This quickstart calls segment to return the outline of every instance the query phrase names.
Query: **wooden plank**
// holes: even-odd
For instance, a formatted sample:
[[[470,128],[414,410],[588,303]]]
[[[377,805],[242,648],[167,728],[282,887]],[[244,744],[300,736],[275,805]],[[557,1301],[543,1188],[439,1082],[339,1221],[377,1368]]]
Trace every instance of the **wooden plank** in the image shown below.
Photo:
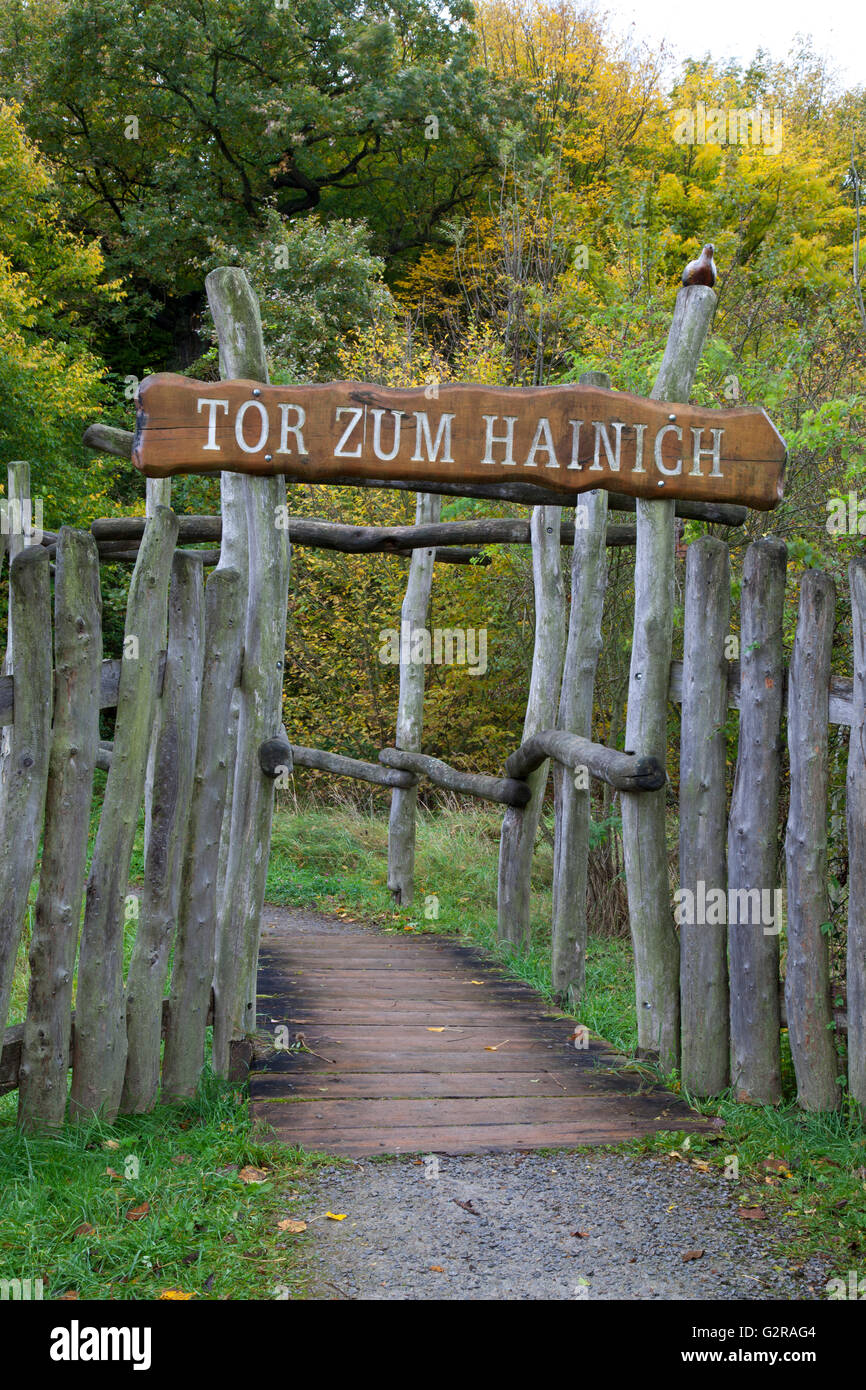
[[[443,384],[434,404],[422,388],[395,390],[354,382],[272,387],[249,379],[206,383],[167,373],[145,378],[139,388],[132,462],[149,477],[228,470],[259,476],[284,475],[306,481],[395,475],[422,490],[425,481],[542,482],[572,493],[600,487],[643,498],[665,497],[739,503],[765,510],[782,500],[786,446],[764,411],[752,407],[718,410],[642,398],[589,386],[558,386],[525,389]]]
[[[594,1095],[543,1097],[513,1095],[509,1097],[451,1097],[356,1099],[334,1099],[323,1097],[307,1101],[287,1101],[285,1125],[298,1135],[325,1128],[339,1136],[339,1131],[366,1128],[374,1130],[422,1126],[492,1126],[528,1124],[548,1124],[568,1126],[574,1131],[583,1123],[609,1120],[613,1107],[609,1097]],[[657,1095],[634,1095],[616,1098],[619,1117],[658,1121],[666,1108],[671,1115],[688,1108],[683,1105],[666,1107],[664,1092]]]
[[[419,1073],[496,1072],[509,1065],[520,1071],[542,1068],[556,1070],[560,1067],[590,1070],[593,1064],[590,1060],[580,1061],[582,1053],[539,1043],[528,1045],[524,1041],[494,1052],[476,1048],[464,1052],[448,1050],[435,1052],[428,1048],[420,1050],[363,1050],[359,1044],[334,1067],[335,1073],[386,1072],[403,1072],[410,1070]],[[307,1060],[321,1067],[321,1061],[286,1052],[278,1052],[267,1057],[268,1073],[286,1072],[292,1073],[303,1068]]]
[[[597,1081],[576,1073],[550,1069],[537,1068],[526,1071],[417,1073],[409,1072],[369,1072],[338,1074],[321,1071],[290,1072],[281,1074],[254,1072],[251,1081],[251,1093],[255,1099],[381,1098],[410,1097],[542,1096],[555,1097],[564,1095],[612,1094],[627,1087],[629,1083],[623,1078],[601,1076]]]

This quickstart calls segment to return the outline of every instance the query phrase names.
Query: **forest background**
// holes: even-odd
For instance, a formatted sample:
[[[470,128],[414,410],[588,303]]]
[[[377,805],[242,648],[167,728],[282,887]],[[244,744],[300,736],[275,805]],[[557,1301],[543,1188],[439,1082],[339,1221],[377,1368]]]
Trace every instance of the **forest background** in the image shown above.
[[[4,459],[28,458],[46,529],[143,509],[144,480],[125,461],[89,454],[80,435],[94,418],[131,428],[137,380],[158,370],[215,378],[216,354],[202,286],[215,264],[244,264],[260,297],[274,382],[353,377],[395,386],[458,380],[514,385],[570,382],[589,369],[609,371],[614,388],[648,394],[664,345],[681,269],[709,239],[716,247],[718,309],[693,396],[703,404],[764,406],[790,445],[786,501],[725,536],[734,547],[734,590],[746,541],[772,531],[788,542],[791,581],[809,564],[829,569],[839,581],[836,647],[841,672],[851,645],[845,567],[860,537],[827,533],[828,501],[858,488],[865,467],[866,317],[859,289],[859,172],[866,157],[866,91],[845,89],[805,40],[783,63],[759,51],[747,66],[697,54],[675,72],[665,51],[616,35],[603,14],[576,3],[289,0],[5,0],[0,11],[0,437]],[[393,741],[399,672],[379,659],[382,630],[398,627],[408,561],[301,549],[293,552],[284,709],[291,740],[366,758]],[[487,565],[437,565],[429,626],[487,630],[488,671],[481,677],[458,665],[428,667],[423,750],[463,767],[494,772],[520,741],[532,652],[533,598],[528,547],[489,547]],[[621,746],[630,651],[633,550],[612,550],[593,737]],[[291,512],[367,524],[412,521],[413,494],[291,484]],[[692,144],[677,137],[679,110],[763,108],[782,117],[781,142]],[[104,567],[106,657],[119,654],[129,566]],[[217,511],[218,483],[179,477],[172,495],[178,512]],[[443,506],[443,518],[528,514],[527,509],[456,499]],[[832,815],[841,814],[846,731],[837,728]],[[797,585],[790,583],[787,622],[792,635]],[[685,543],[707,528],[688,522]]]

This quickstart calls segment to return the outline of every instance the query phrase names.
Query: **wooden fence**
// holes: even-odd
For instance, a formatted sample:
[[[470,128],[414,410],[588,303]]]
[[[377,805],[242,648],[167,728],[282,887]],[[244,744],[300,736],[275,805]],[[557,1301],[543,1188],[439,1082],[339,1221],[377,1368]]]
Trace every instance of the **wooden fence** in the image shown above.
[[[740,1098],[771,1105],[781,1098],[781,1028],[787,1027],[802,1107],[829,1111],[841,1103],[835,1033],[847,1027],[849,1090],[866,1106],[866,560],[852,563],[853,682],[830,676],[833,581],[811,570],[801,580],[796,638],[786,661],[782,628],[787,552],[770,536],[745,552],[740,615],[741,661],[727,661],[724,644],[731,629],[729,547],[710,535],[687,549],[683,661],[672,661],[674,547],[678,514],[738,526],[745,509],[586,494],[581,526],[562,518],[563,498],[524,484],[465,491],[534,505],[531,519],[440,523],[438,494],[420,494],[415,527],[351,527],[297,517],[288,526],[293,544],[411,557],[403,616],[412,631],[425,625],[435,562],[466,563],[490,542],[532,545],[536,634],[523,741],[499,776],[461,771],[423,752],[423,665],[403,660],[396,739],[375,764],[293,744],[279,722],[288,564],[287,534],[272,525],[283,481],[223,475],[221,517],[175,517],[167,482],[149,485],[148,517],[98,520],[89,534],[65,528],[34,546],[10,536],[9,644],[0,695],[0,1031],[5,1024],[20,935],[42,840],[38,894],[33,909],[26,1022],[6,1031],[0,1063],[0,1093],[17,1088],[22,1125],[58,1125],[65,1116],[70,1065],[72,1115],[148,1110],[157,1097],[188,1097],[197,1084],[212,1023],[214,1069],[228,1075],[254,1020],[256,964],[275,779],[298,765],[390,788],[389,884],[398,903],[412,900],[417,780],[504,806],[499,873],[499,936],[515,950],[528,940],[532,854],[551,763],[556,816],[552,938],[553,983],[562,1001],[580,1005],[585,975],[591,779],[604,782],[620,794],[641,1050],[681,1069],[686,1088],[707,1097],[731,1086]],[[590,734],[609,546],[635,547],[635,626],[625,753],[593,743]],[[835,722],[851,726],[848,778],[849,909],[845,1014],[832,1007],[827,938],[828,727]],[[256,304],[240,272],[218,270],[207,282],[226,376],[267,380]],[[715,302],[710,289],[681,291],[654,397],[686,401]],[[133,562],[122,660],[102,661],[99,563]],[[669,701],[681,703],[679,881],[673,894],[668,865],[666,764]],[[784,937],[777,888],[784,715],[791,788],[785,842],[787,909]],[[134,836],[141,806],[146,806],[144,887],[138,898],[127,891]],[[730,806],[726,797],[724,724],[730,707],[739,710],[738,760]],[[109,771],[88,875],[84,874],[96,767]],[[97,425],[87,432],[93,447],[129,455],[131,435]],[[11,465],[8,496],[27,499],[27,467]],[[137,918],[132,959],[123,977],[124,927],[130,912]],[[99,741],[99,710],[116,709],[113,742]],[[608,506],[636,511],[633,527],[608,523]],[[565,601],[564,546],[571,546],[571,604]],[[219,550],[183,551],[188,543],[219,544]]]

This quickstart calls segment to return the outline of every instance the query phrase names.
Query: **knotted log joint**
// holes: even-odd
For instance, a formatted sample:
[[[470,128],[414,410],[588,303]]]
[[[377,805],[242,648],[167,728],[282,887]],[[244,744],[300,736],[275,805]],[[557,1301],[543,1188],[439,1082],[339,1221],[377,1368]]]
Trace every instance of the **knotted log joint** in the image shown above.
[[[665,770],[656,758],[628,752],[621,752],[562,731],[542,731],[528,740],[506,760],[505,769],[508,777],[522,780],[527,777],[549,757],[573,771],[586,767],[588,774],[620,790],[631,792],[654,791],[664,786],[666,779]]]

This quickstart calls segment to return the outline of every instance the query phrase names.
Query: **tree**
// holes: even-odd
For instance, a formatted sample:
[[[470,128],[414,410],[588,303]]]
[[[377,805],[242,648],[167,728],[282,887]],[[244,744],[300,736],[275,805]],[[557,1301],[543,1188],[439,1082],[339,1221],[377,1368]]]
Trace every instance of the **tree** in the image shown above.
[[[141,354],[189,362],[198,352],[195,315],[200,307],[202,271],[214,237],[240,247],[260,239],[268,208],[289,221],[311,213],[369,220],[377,248],[395,256],[435,239],[444,216],[469,202],[495,160],[495,127],[509,107],[500,83],[469,62],[472,43],[467,0],[445,7],[436,0],[399,0],[385,7],[372,0],[178,0],[157,4],[131,0],[10,0],[0,18],[0,92],[20,99],[26,129],[48,158],[62,187],[69,224],[102,244],[109,266],[130,288],[123,315],[131,320],[127,371],[141,369]],[[148,342],[140,331],[152,316]]]
[[[105,474],[81,448],[81,429],[98,412],[102,389],[103,366],[90,347],[86,319],[91,303],[111,304],[117,300],[117,286],[105,282],[103,259],[98,247],[70,234],[61,223],[58,196],[39,157],[22,132],[15,107],[0,102],[0,447],[5,458],[22,458],[31,462],[33,495],[43,500],[45,525],[53,526],[91,516],[105,485]]]

